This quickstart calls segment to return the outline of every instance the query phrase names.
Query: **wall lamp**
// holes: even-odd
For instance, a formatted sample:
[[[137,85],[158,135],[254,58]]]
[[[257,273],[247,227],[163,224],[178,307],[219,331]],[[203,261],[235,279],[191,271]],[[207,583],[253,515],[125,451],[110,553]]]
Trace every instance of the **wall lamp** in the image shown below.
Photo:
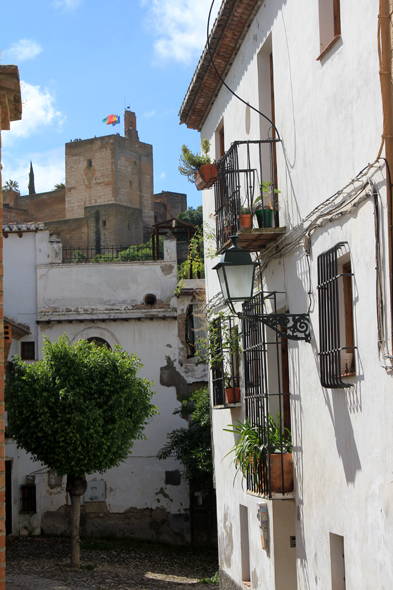
[[[242,302],[252,298],[255,276],[255,270],[258,263],[252,260],[250,251],[244,249],[237,245],[239,237],[234,235],[229,237],[232,241],[232,246],[222,254],[220,262],[212,268],[217,272],[224,300],[233,313],[237,314],[234,309],[235,302]]]

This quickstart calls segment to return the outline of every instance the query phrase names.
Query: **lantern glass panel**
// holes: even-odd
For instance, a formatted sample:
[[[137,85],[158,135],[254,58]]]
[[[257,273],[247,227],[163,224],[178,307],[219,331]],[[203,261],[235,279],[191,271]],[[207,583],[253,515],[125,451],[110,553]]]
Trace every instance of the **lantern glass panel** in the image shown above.
[[[229,294],[228,292],[229,297],[225,295],[224,290],[223,291],[224,299],[239,300],[243,300],[252,297],[255,265],[229,265],[225,267],[227,283]]]

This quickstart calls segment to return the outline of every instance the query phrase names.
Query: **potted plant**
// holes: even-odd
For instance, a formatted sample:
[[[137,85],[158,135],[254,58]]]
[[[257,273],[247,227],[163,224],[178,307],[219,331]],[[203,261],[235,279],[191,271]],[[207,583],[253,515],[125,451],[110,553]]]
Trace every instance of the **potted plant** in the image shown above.
[[[187,146],[183,145],[181,149],[181,153],[178,170],[181,174],[186,176],[190,182],[195,183],[198,190],[206,189],[211,187],[217,179],[217,168],[216,163],[211,161],[209,154],[210,148],[210,143],[208,139],[204,138],[201,143],[201,155],[192,153]]]
[[[222,375],[225,391],[225,403],[237,403],[240,399],[240,391],[238,375],[236,369],[237,362],[242,352],[241,337],[236,326],[233,325],[229,318],[224,312],[220,312],[217,316],[207,321],[207,331],[208,335],[204,338],[198,338],[198,345],[197,362],[208,362],[211,368]]]
[[[265,474],[269,460],[270,464],[270,476],[271,492],[282,492],[282,475],[284,475],[284,491],[289,492],[293,490],[293,470],[291,432],[284,427],[281,432],[280,416],[278,412],[276,423],[269,413],[267,426],[252,425],[247,417],[244,423],[237,421],[237,425],[229,425],[224,431],[236,434],[239,438],[226,456],[235,453],[234,461],[236,468],[235,478],[240,471],[244,477],[250,472],[254,474],[257,484],[257,488],[261,489],[266,478]],[[269,457],[267,442],[269,440]]]
[[[240,227],[244,229],[251,228],[252,226],[252,217],[250,207],[241,207],[240,216]]]
[[[278,210],[278,203],[273,197],[281,192],[277,189],[273,188],[273,183],[270,181],[263,181],[260,186],[260,191],[261,193],[253,203],[258,205],[254,210],[257,217],[258,225],[261,228],[273,228],[274,212]]]

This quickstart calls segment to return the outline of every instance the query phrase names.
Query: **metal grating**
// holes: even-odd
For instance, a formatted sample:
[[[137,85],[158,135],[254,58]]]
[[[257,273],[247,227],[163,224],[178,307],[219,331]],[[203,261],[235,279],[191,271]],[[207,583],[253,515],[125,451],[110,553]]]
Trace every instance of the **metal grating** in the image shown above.
[[[278,228],[279,222],[277,199],[278,195],[274,192],[274,151],[275,143],[280,140],[273,139],[269,140],[241,141],[234,142],[222,158],[217,162],[218,180],[214,185],[215,195],[216,235],[218,250],[226,244],[230,236],[236,234],[240,229],[240,216],[242,206],[253,210],[255,200],[260,194],[260,185],[264,182],[271,183],[270,188],[272,204],[275,208],[275,227]],[[252,227],[257,227],[255,218],[253,218]]]
[[[285,334],[284,327],[281,334],[277,331],[269,328],[262,320],[262,316],[268,316],[265,303],[269,302],[269,308],[276,314],[277,302],[277,293],[258,293],[254,298],[243,305],[242,323],[245,376],[245,404],[246,416],[252,426],[258,434],[262,456],[257,465],[251,464],[246,475],[247,489],[253,492],[271,498],[273,493],[283,494],[293,490],[284,466],[287,459],[289,448],[284,442],[284,420],[285,410],[284,406],[289,403],[289,391],[283,391],[281,341]],[[278,441],[274,441],[272,437],[272,417],[279,427],[279,434]],[[278,482],[273,483],[273,476],[277,481],[277,475],[273,474],[273,464],[275,464],[274,471],[278,472]],[[292,468],[292,460],[290,456],[290,473]],[[279,413],[280,419],[278,424],[277,413]],[[293,472],[288,476],[293,479]],[[285,424],[288,429],[290,424]]]
[[[341,346],[340,308],[345,304],[340,302],[339,283],[341,277],[352,277],[353,273],[339,273],[339,266],[338,261],[339,253],[344,251],[347,246],[347,242],[340,242],[332,248],[318,256],[318,295],[319,305],[320,373],[322,386],[327,388],[338,389],[353,385],[342,381],[342,353],[348,350],[353,352],[356,346]]]

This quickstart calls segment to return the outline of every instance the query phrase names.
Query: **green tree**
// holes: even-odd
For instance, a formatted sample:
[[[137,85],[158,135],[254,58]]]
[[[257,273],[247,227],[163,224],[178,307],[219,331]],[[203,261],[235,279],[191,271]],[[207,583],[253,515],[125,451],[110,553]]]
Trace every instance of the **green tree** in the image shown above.
[[[66,187],[65,183],[56,183],[54,186],[54,191],[57,190],[65,189]]]
[[[191,492],[201,492],[205,497],[210,498],[214,497],[213,480],[213,467],[211,437],[210,399],[208,386],[195,392],[189,400],[184,400],[181,407],[175,410],[173,414],[179,414],[190,417],[188,428],[175,429],[167,435],[167,442],[158,454],[158,459],[165,459],[173,455],[183,464],[184,468],[183,474],[189,482]]]
[[[178,215],[178,219],[189,222],[193,224],[202,230],[203,228],[203,214],[202,205],[195,209],[191,206],[185,211],[184,211]]]
[[[6,404],[12,432],[19,447],[30,453],[34,460],[42,462],[60,475],[67,475],[67,489],[71,497],[71,562],[74,567],[80,567],[79,525],[80,521],[80,497],[86,490],[86,475],[95,472],[101,473],[125,460],[135,440],[144,438],[143,431],[148,419],[157,413],[157,408],[150,403],[152,395],[152,383],[136,375],[141,365],[136,355],[130,355],[118,346],[113,351],[106,347],[97,347],[95,343],[82,340],[72,345],[64,333],[55,344],[50,343],[49,339],[45,338],[43,359],[34,364],[27,364],[14,357],[14,371],[6,379]]]
[[[4,191],[19,191],[19,186],[18,182],[10,179],[11,180],[6,181],[6,182],[2,189]]]

